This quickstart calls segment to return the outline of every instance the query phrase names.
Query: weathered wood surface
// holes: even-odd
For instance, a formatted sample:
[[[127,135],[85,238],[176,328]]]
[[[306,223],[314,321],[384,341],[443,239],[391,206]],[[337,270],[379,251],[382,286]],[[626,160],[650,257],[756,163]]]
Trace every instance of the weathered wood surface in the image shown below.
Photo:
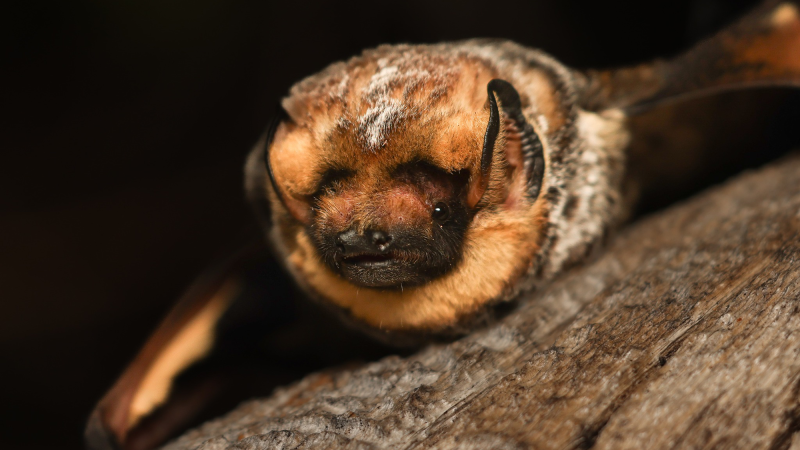
[[[278,390],[271,398],[249,401],[230,414],[190,432],[166,447],[171,450],[184,449],[458,449],[565,448],[627,449],[682,448],[769,449],[800,448],[800,346],[800,157],[792,157],[737,179],[685,203],[641,221],[625,230],[596,262],[571,273],[545,291],[533,294],[514,314],[453,344],[432,346],[407,359],[393,357],[353,370],[311,375],[295,385]]]

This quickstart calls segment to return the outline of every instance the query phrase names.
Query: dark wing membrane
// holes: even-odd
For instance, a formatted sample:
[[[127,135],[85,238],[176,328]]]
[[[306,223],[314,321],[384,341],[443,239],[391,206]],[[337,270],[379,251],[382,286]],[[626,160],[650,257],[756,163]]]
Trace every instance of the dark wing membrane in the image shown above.
[[[230,348],[245,360],[251,359],[260,342],[245,333],[255,326],[263,336],[286,312],[281,310],[284,298],[292,296],[287,276],[268,255],[264,246],[258,250],[247,250],[199,278],[164,319],[135,358],[92,412],[86,430],[87,447],[92,450],[150,448],[171,436],[176,429],[191,422],[195,412],[202,410],[203,403],[213,396],[214,384],[201,379],[210,373],[219,381],[221,372],[208,362],[225,347],[222,367],[230,367]],[[178,378],[197,388],[192,390],[176,390],[182,394],[176,397],[175,384]],[[183,374],[203,365],[204,374],[194,373],[188,381]]]
[[[588,110],[600,110],[610,108],[623,108],[635,113],[660,102],[680,99],[717,91],[763,86],[800,86],[800,1],[767,1],[737,22],[686,52],[670,60],[661,60],[633,67],[599,71],[587,71],[584,75],[585,84],[581,98],[581,105]]]
[[[328,312],[307,301],[278,261],[263,245],[254,245],[200,277],[169,313],[106,395],[102,398],[90,416],[85,435],[88,450],[150,450],[188,429],[229,411],[244,400],[268,395],[278,386],[287,384],[309,373],[355,361],[373,360],[397,351],[371,341],[332,318]]]

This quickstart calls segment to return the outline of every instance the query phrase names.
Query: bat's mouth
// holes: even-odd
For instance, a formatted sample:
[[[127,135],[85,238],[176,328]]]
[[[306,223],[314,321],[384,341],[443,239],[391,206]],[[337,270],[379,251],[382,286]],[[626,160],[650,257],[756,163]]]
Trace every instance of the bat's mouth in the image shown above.
[[[376,267],[385,266],[398,260],[397,256],[391,253],[381,254],[374,254],[364,253],[364,254],[344,256],[340,259],[342,263],[364,267]]]
[[[321,260],[334,272],[349,283],[359,287],[402,291],[408,288],[423,285],[452,270],[460,260],[461,236],[445,233],[446,229],[437,226],[433,233],[424,233],[414,230],[401,230],[395,229],[391,236],[384,237],[383,242],[373,242],[374,235],[353,236],[340,232],[313,236],[320,236],[314,242]]]
[[[361,253],[353,255],[338,255],[336,268],[340,275],[352,283],[360,286],[383,289],[398,290],[425,282],[428,278],[425,273],[420,273],[419,267],[412,262],[413,258],[396,251],[382,253]]]

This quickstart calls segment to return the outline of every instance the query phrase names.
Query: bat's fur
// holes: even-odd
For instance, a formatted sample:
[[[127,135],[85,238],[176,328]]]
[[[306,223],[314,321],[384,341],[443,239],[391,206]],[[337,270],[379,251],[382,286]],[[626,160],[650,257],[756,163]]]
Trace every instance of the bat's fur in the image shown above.
[[[370,222],[374,209],[391,212],[389,219],[422,213],[396,199],[382,194],[389,182],[383,168],[423,158],[450,172],[464,171],[477,178],[488,115],[486,85],[496,77],[510,82],[520,94],[524,114],[543,143],[546,168],[539,199],[511,198],[505,152],[495,152],[489,185],[465,231],[462,255],[454,268],[426,283],[397,290],[374,289],[352,284],[326,266],[313,237],[315,225],[334,205],[320,205],[311,224],[303,224],[282,205],[266,178],[262,143],[252,152],[246,168],[249,196],[257,202],[269,199],[272,206],[269,236],[291,273],[312,295],[345,310],[353,318],[381,330],[451,331],[484,310],[487,304],[513,298],[519,290],[556,275],[564,266],[584,258],[624,212],[620,196],[627,136],[621,111],[588,112],[577,105],[576,75],[549,56],[507,41],[474,40],[448,44],[383,46],[336,65],[295,85],[283,104],[293,123],[280,127],[269,150],[277,184],[291,197],[312,196],[326,167],[337,166],[367,175],[358,180],[358,201],[376,206],[357,210],[356,222]]]

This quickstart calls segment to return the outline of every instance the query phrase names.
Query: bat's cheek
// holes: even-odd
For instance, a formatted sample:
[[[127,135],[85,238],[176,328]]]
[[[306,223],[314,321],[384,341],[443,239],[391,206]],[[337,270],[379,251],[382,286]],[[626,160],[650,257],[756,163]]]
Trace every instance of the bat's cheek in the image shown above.
[[[333,197],[326,197],[319,200],[315,206],[312,220],[314,224],[314,228],[320,232],[329,232],[339,230],[343,230],[349,228],[356,219],[359,213],[356,208],[359,203],[359,199],[355,196],[351,195],[340,195]]]

